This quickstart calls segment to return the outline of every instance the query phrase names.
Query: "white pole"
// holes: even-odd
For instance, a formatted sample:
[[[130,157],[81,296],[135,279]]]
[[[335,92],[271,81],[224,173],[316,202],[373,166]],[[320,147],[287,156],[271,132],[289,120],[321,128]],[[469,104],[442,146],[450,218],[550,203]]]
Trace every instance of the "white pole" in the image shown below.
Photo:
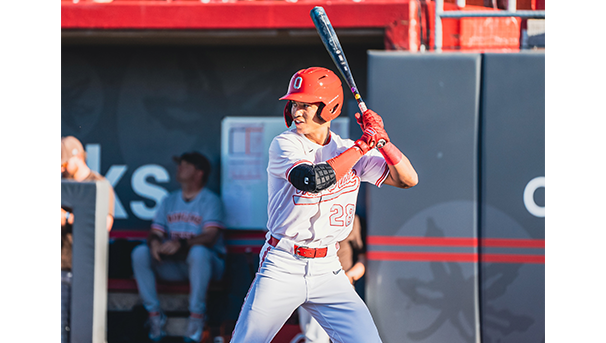
[[[435,14],[434,43],[435,51],[441,51],[442,49],[442,27],[441,16],[440,16],[443,10],[443,1],[445,0],[435,0]]]

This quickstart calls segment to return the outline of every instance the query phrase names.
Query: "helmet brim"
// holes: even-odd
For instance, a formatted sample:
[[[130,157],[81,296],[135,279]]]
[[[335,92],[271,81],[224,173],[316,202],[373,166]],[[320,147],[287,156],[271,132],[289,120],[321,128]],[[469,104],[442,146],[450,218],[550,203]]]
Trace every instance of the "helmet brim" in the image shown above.
[[[281,100],[289,100],[303,102],[308,103],[312,103],[323,102],[322,99],[315,95],[311,95],[302,93],[290,93],[292,94],[287,94],[278,99]]]

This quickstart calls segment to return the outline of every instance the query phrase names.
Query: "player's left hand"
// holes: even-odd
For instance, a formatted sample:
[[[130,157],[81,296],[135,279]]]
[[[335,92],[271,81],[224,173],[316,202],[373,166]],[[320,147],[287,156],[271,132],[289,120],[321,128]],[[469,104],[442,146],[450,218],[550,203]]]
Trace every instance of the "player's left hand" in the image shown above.
[[[163,243],[159,248],[158,252],[162,254],[168,255],[172,255],[174,254],[180,249],[181,245],[179,241],[177,240],[170,240],[168,241]]]
[[[73,226],[74,218],[73,213],[70,213],[69,218],[67,218],[67,212],[65,209],[61,208],[61,226],[67,225],[68,224],[72,224]]]
[[[351,284],[354,285],[355,281],[356,281],[354,277],[354,276],[349,273],[346,272],[346,276],[347,276]]]

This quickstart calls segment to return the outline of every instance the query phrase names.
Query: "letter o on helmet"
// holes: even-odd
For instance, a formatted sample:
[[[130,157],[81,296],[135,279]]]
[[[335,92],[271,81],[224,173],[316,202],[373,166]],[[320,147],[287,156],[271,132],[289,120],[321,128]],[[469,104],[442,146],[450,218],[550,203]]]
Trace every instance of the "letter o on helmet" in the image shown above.
[[[300,70],[293,75],[290,81],[287,93],[278,100],[289,100],[286,105],[284,111],[284,117],[287,128],[291,126],[293,119],[291,111],[291,101],[296,101],[308,103],[319,103],[323,104],[320,109],[320,117],[326,121],[332,120],[339,116],[341,112],[343,104],[343,91],[341,81],[331,70],[321,67],[312,67]]]

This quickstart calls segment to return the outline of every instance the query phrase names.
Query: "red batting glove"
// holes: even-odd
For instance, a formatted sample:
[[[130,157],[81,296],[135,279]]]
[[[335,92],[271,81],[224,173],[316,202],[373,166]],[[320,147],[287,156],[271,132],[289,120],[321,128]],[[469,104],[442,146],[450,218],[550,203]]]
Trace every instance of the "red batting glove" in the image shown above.
[[[363,132],[364,130],[364,125],[363,120],[360,114],[361,113],[355,113],[355,117],[357,121],[357,122],[362,130]]]
[[[384,127],[383,121],[381,117],[375,112],[371,110],[366,110],[363,114],[363,116],[358,113],[355,114],[355,117],[362,130],[363,131],[370,126],[383,129]]]
[[[377,132],[372,129],[373,128],[369,128],[365,130],[364,131],[363,135],[359,139],[355,141],[355,145],[359,147],[361,151],[365,154],[370,150],[376,145],[376,141],[374,138]]]
[[[375,147],[379,140],[383,139],[387,142],[389,142],[389,138],[387,134],[383,128],[370,126],[364,130],[363,136],[354,143],[360,148],[364,154],[370,150]]]
[[[376,126],[371,126],[371,128],[377,131],[376,137],[375,137],[377,144],[380,140],[384,140],[386,145],[388,142],[389,144],[390,140],[389,137],[383,127],[379,128],[375,127]]]
[[[363,114],[362,118],[364,123],[364,127],[366,128],[370,126],[374,127],[375,128],[379,128],[384,129],[384,124],[381,116],[380,116],[375,112],[369,109],[363,113]]]

